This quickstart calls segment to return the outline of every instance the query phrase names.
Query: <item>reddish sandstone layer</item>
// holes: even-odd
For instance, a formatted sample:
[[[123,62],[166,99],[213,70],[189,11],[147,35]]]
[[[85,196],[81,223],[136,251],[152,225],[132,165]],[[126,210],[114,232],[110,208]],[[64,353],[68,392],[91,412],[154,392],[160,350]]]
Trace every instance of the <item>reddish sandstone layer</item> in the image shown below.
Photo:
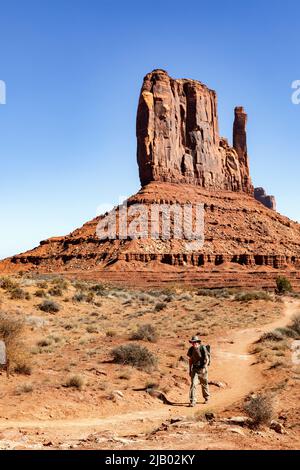
[[[300,225],[266,208],[248,194],[223,191],[209,191],[199,187],[153,182],[143,188],[128,200],[129,205],[142,203],[149,207],[154,203],[167,204],[203,203],[205,208],[205,240],[203,248],[191,252],[187,248],[187,240],[154,240],[150,238],[119,240],[99,240],[96,234],[96,228],[100,218],[94,219],[65,237],[57,237],[41,242],[40,246],[28,252],[15,256],[0,263],[0,270],[13,272],[25,270],[44,272],[67,272],[87,274],[91,276],[107,278],[107,272],[116,273],[108,277],[118,279],[118,272],[122,272],[124,282],[134,276],[136,271],[147,271],[155,273],[154,279],[161,273],[190,272],[191,280],[203,273],[214,270],[240,270],[247,270],[300,269]],[[150,276],[147,282],[152,281]]]

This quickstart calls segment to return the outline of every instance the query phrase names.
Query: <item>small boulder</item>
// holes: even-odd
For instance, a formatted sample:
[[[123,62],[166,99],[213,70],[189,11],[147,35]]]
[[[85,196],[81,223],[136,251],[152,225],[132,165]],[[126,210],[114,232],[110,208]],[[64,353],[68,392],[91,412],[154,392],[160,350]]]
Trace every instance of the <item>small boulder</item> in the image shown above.
[[[285,434],[286,432],[284,426],[280,423],[274,420],[272,420],[270,425],[270,429],[274,430],[277,433],[281,434]]]

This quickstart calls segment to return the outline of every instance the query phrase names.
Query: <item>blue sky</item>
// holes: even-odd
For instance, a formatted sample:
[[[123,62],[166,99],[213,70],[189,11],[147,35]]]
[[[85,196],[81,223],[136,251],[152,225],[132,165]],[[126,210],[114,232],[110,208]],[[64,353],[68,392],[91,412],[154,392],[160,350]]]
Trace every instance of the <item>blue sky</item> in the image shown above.
[[[136,160],[135,121],[138,97],[143,75],[155,68],[165,68],[173,77],[198,79],[218,92],[220,133],[231,140],[234,106],[243,104],[249,116],[248,143],[252,178],[256,186],[264,186],[269,194],[275,194],[280,213],[300,221],[299,191],[300,105],[291,104],[292,82],[300,78],[299,57],[299,27],[300,3],[294,0],[250,1],[158,1],[154,2],[90,0],[11,0],[0,4],[1,23],[0,36],[1,51],[0,64],[0,79],[7,83],[7,105],[0,105],[0,156],[1,160],[0,209],[1,219],[0,258],[32,248],[47,237],[66,234],[95,216],[98,205],[118,202],[119,195],[131,195],[140,188]]]

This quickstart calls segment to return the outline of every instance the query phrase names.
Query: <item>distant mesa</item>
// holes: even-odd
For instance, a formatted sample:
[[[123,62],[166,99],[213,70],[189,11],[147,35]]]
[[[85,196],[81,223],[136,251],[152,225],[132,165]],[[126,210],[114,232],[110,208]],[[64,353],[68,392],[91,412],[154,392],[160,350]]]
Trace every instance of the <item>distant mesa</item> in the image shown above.
[[[141,184],[141,190],[127,200],[128,207],[141,203],[149,212],[155,204],[180,205],[203,203],[205,213],[205,245],[192,244],[192,250],[187,250],[185,239],[144,236],[135,239],[123,237],[118,232],[115,239],[99,239],[96,232],[97,226],[104,216],[96,217],[68,235],[44,240],[38,247],[0,262],[0,272],[12,273],[25,271],[37,273],[63,273],[84,279],[91,279],[137,286],[185,283],[206,287],[224,287],[273,288],[278,274],[287,275],[292,280],[293,286],[300,289],[300,225],[277,213],[274,196],[268,196],[263,188],[254,188],[251,180],[246,130],[247,116],[242,106],[235,107],[234,113],[232,145],[224,138],[219,135],[219,131],[216,93],[197,80],[171,78],[165,70],[157,69],[146,75],[143,81],[138,104],[136,127],[137,143],[137,159]]]

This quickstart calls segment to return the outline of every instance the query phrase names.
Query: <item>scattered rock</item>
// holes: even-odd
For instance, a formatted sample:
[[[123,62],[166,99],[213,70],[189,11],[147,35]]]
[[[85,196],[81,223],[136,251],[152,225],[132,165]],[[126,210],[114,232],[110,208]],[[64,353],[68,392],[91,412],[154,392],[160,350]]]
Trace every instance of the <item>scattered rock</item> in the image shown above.
[[[281,434],[285,434],[286,432],[284,426],[280,423],[274,420],[272,420],[270,425],[270,429],[274,430],[277,433]]]
[[[209,385],[213,385],[219,388],[226,388],[227,386],[228,385],[224,382],[216,381],[209,381]]]
[[[215,419],[215,414],[212,412],[206,412],[205,415],[204,414],[206,420],[209,421],[214,421]]]
[[[239,428],[235,428],[231,427],[230,429],[229,427],[230,432],[232,432],[240,435],[243,436],[245,435],[243,431]]]
[[[220,421],[230,424],[234,424],[243,425],[249,424],[250,420],[248,417],[244,416],[236,416],[234,417],[228,418],[224,418]]]

